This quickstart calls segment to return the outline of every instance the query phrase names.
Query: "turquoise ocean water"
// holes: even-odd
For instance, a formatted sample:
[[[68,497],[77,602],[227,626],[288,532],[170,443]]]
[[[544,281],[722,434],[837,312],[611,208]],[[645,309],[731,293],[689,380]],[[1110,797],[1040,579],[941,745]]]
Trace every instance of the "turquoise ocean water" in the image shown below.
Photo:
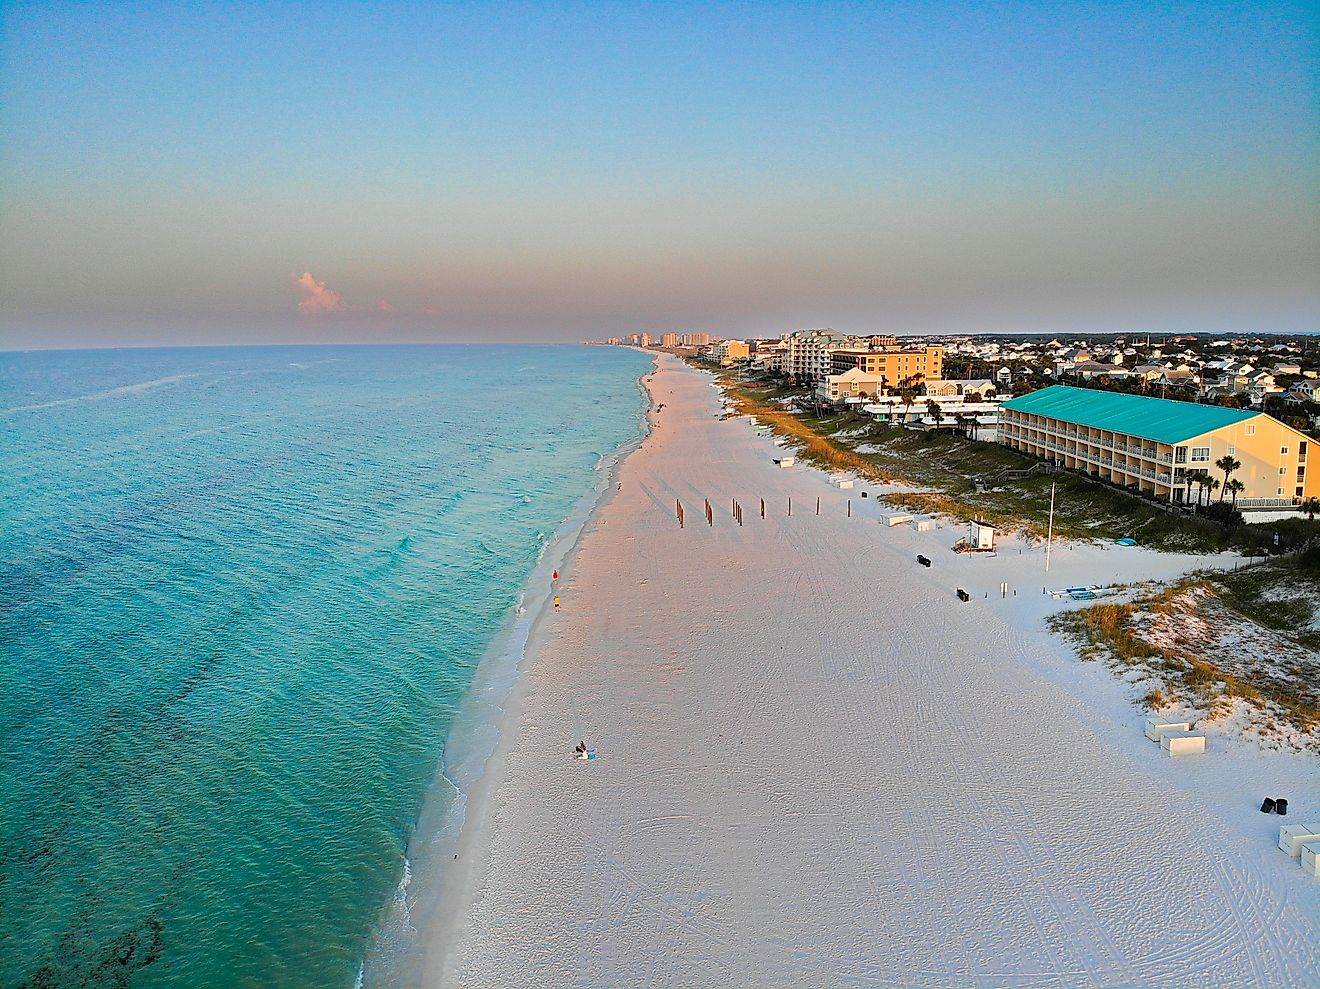
[[[547,539],[601,484],[601,461],[640,435],[642,400],[637,381],[650,359],[624,349],[569,347],[292,347],[0,354],[0,986],[352,987],[399,890],[410,839],[474,668],[510,615]]]

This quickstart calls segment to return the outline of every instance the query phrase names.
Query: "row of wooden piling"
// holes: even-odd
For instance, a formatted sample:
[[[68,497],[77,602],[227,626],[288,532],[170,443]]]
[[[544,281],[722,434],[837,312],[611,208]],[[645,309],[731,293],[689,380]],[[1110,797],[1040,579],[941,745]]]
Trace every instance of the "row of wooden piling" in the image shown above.
[[[740,526],[744,524],[743,508],[740,502],[736,499],[731,499],[731,515]],[[676,519],[681,529],[685,525],[685,511],[680,499],[676,499],[675,503]],[[709,526],[713,527],[714,510],[708,499],[703,499],[704,514]],[[760,516],[763,520],[766,516],[766,503],[764,498],[760,498]],[[792,497],[787,497],[787,514],[790,518],[793,514],[793,502]],[[816,497],[815,514],[819,517],[821,508],[820,498]],[[847,499],[846,512],[847,517],[851,517],[851,499]]]

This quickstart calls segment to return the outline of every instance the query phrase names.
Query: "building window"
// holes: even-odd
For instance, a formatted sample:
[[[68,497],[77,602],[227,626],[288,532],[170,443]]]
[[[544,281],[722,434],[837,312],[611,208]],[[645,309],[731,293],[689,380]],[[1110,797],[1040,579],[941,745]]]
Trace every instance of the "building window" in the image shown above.
[[[1256,428],[1254,424],[1248,424],[1246,427],[1246,435],[1255,435],[1256,431]]]
[[[1297,478],[1300,480],[1304,478],[1305,474],[1305,466],[1303,465],[1297,467]]]
[[[1299,498],[1303,497],[1304,492],[1304,488],[1302,486],[1298,486],[1295,490],[1295,497]]]
[[[1280,466],[1279,471],[1280,476],[1282,476],[1286,474],[1286,467],[1281,467]]]
[[[1306,458],[1308,444],[1307,441],[1300,441],[1299,444],[1299,455],[1298,453],[1299,460],[1305,460]]]
[[[1187,448],[1182,446],[1175,448],[1175,463],[1183,464],[1187,462]]]
[[[1202,463],[1209,462],[1210,458],[1210,447],[1193,447],[1191,450],[1191,462],[1196,463]]]
[[[1283,447],[1281,447],[1281,455],[1287,455],[1290,449],[1286,446]]]

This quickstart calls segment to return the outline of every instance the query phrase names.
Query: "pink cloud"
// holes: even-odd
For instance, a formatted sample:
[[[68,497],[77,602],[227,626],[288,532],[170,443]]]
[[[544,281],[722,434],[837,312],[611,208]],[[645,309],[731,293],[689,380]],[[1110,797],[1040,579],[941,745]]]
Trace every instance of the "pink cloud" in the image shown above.
[[[299,311],[308,314],[317,314],[350,311],[355,308],[345,303],[340,295],[327,287],[324,281],[317,281],[310,272],[304,272],[295,282],[295,288],[303,297],[298,306]]]
[[[377,303],[377,311],[383,313],[393,313],[397,311],[395,306],[383,299]]]

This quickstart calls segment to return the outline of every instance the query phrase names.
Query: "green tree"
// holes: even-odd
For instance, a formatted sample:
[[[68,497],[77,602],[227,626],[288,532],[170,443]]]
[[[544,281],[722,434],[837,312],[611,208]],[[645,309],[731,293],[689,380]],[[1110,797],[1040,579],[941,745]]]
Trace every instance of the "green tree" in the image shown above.
[[[1186,501],[1192,502],[1192,486],[1200,484],[1205,472],[1198,469],[1192,469],[1185,472],[1183,480],[1187,488]],[[1199,492],[1197,501],[1199,502]]]
[[[1229,480],[1232,474],[1242,466],[1240,462],[1231,455],[1227,454],[1215,461],[1215,467],[1224,472],[1224,481],[1222,486],[1219,500],[1222,501],[1225,493],[1229,492]]]
[[[1245,489],[1245,485],[1240,481],[1236,479],[1228,480],[1224,485],[1224,488],[1231,493],[1231,503],[1235,508],[1237,494],[1241,491]]]

